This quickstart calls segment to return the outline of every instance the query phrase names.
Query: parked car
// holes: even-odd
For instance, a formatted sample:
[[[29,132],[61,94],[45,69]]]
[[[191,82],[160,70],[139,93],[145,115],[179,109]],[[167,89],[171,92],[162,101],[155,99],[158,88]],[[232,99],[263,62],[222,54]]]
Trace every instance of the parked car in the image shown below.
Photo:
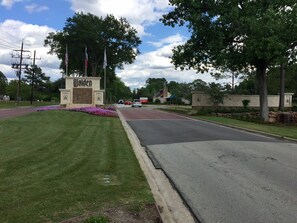
[[[123,99],[119,99],[118,104],[124,104],[124,100]]]
[[[139,99],[134,99],[132,103],[132,107],[142,107],[142,104]]]
[[[130,101],[125,101],[125,103],[123,104],[127,105],[131,105],[133,103]]]

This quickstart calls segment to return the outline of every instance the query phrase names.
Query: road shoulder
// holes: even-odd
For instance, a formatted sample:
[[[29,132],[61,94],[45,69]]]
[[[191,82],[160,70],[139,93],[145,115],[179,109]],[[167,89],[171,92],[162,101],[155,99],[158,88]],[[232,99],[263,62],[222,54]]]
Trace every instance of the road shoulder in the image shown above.
[[[154,197],[156,202],[157,207],[163,222],[166,223],[179,223],[181,222],[194,223],[195,221],[191,213],[185,205],[183,201],[179,195],[176,191],[172,186],[170,182],[162,170],[157,170],[152,163],[145,151],[145,148],[141,146],[139,140],[136,135],[132,129],[128,124],[123,116],[119,110],[118,111],[119,117],[130,141],[136,156],[149,184]]]

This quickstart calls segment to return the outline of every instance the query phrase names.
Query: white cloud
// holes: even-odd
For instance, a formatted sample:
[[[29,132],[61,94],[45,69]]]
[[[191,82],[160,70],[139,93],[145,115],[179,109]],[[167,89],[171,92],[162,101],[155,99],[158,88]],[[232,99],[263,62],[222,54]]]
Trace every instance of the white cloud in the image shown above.
[[[0,4],[8,9],[12,8],[13,5],[17,2],[21,2],[24,0],[3,0],[0,2],[2,3]]]
[[[168,0],[121,0],[123,1],[115,0],[87,0],[83,1],[79,0],[70,0],[72,4],[72,10],[79,12],[89,12],[95,15],[104,17],[108,14],[112,14],[116,17],[125,17],[128,21],[131,24],[135,27],[140,35],[146,35],[145,31],[145,27],[152,24],[158,22],[159,18],[169,10]]]
[[[161,47],[165,45],[166,44],[177,43],[184,42],[186,39],[186,37],[184,37],[178,33],[178,34],[164,38],[156,42],[147,42],[150,44],[156,47]]]
[[[11,53],[15,50],[19,50],[21,47],[21,42],[24,41],[24,50],[27,50],[31,52],[32,58],[34,50],[36,50],[37,58],[41,58],[41,60],[37,60],[36,64],[42,68],[46,75],[51,77],[51,81],[61,77],[61,71],[59,70],[59,66],[60,62],[56,55],[51,55],[47,54],[49,48],[43,46],[44,44],[44,40],[49,32],[53,32],[55,30],[46,26],[41,26],[29,24],[20,21],[10,20],[6,20],[2,23],[0,23],[0,70],[5,74],[8,79],[16,78],[15,71],[11,67],[11,62],[14,62],[11,57]],[[26,63],[32,63],[32,60],[27,60]]]
[[[134,63],[130,65],[126,65],[124,70],[119,70],[117,73],[123,82],[132,89],[137,88],[143,87],[145,85],[145,81],[149,78],[164,78],[168,81],[174,81],[182,83],[189,83],[197,79],[202,79],[207,82],[211,82],[215,80],[210,75],[206,73],[202,74],[198,74],[193,70],[186,70],[182,71],[178,69],[177,71],[171,61],[170,57],[172,54],[172,48],[178,44],[176,43],[172,43],[154,51],[139,55]]]
[[[50,9],[46,6],[34,4],[29,4],[31,5],[26,5],[25,8],[26,9],[28,13],[40,12],[45,11]]]
[[[36,61],[36,64],[42,68],[46,75],[51,77],[51,80],[55,80],[61,77],[61,70],[59,70],[60,62],[56,55],[51,55],[47,54],[49,49],[43,46],[44,40],[49,32],[57,31],[47,26],[40,26],[9,19],[4,21],[0,22],[0,70],[6,75],[8,79],[16,78],[15,72],[11,67],[11,53],[13,49],[20,49],[22,40],[24,40],[24,49],[29,50],[33,53],[35,49],[37,53],[37,57],[42,59]],[[117,75],[132,89],[144,86],[145,82],[148,78],[165,78],[169,81],[185,82],[188,83],[196,79],[202,79],[207,82],[215,81],[208,74],[198,74],[192,70],[187,71],[175,70],[173,64],[169,61],[172,54],[172,48],[185,41],[185,36],[178,34],[161,39],[162,40],[150,43],[159,49],[139,55],[133,64],[124,66],[125,69],[117,71]],[[125,17],[138,31],[139,35],[147,35],[146,28],[151,25],[157,23],[162,14],[168,13],[168,0],[83,0],[69,0],[72,4],[72,10],[79,12],[92,13],[96,15],[105,17],[108,14],[112,14],[117,17]],[[2,0],[0,4],[8,8],[12,7],[14,3],[22,1],[23,0]],[[46,10],[46,9],[33,4],[26,7],[31,12],[35,12],[39,10]]]

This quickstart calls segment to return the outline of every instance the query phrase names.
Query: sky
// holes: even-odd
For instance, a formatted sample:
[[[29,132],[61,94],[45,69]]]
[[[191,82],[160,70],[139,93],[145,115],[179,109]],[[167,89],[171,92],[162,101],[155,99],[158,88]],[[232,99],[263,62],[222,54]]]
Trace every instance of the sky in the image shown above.
[[[15,70],[10,67],[14,60],[11,55],[13,51],[21,48],[22,39],[24,43],[24,50],[30,51],[32,56],[35,49],[36,51],[36,65],[40,66],[45,74],[50,77],[53,82],[62,76],[59,66],[61,62],[56,56],[48,54],[49,48],[44,47],[44,40],[49,32],[61,31],[65,25],[66,19],[73,16],[75,12],[91,13],[95,15],[104,17],[108,14],[112,14],[117,18],[124,17],[137,31],[142,43],[139,47],[140,52],[133,64],[125,65],[124,69],[116,71],[117,76],[128,86],[132,89],[139,88],[145,86],[145,81],[149,78],[165,78],[168,82],[173,81],[181,83],[189,83],[197,79],[201,79],[208,83],[216,80],[207,74],[199,74],[192,70],[182,71],[175,68],[170,59],[173,47],[184,43],[191,36],[186,27],[173,27],[164,26],[159,20],[161,17],[172,9],[167,0],[0,0],[0,69],[9,80],[16,78]],[[224,80],[224,82],[230,82],[230,80]]]

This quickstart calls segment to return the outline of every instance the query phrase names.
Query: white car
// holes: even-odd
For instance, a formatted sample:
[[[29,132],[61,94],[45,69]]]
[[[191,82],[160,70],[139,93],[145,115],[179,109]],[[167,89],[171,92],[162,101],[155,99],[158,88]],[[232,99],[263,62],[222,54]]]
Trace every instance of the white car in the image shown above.
[[[132,107],[142,107],[142,104],[139,99],[134,99],[132,103]]]

